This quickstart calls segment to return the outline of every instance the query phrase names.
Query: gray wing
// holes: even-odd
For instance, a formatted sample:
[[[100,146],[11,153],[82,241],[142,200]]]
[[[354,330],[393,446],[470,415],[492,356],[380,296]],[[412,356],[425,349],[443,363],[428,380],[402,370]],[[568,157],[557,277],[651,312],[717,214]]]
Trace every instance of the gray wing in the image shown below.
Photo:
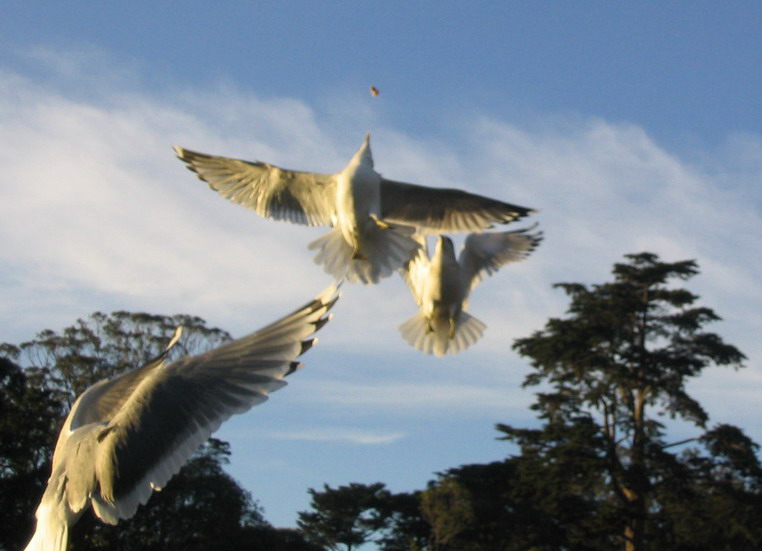
[[[536,225],[529,228],[514,231],[504,232],[473,234],[468,236],[458,259],[467,293],[478,285],[484,277],[491,275],[507,263],[524,260],[536,248],[543,238],[543,232],[529,233]]]
[[[420,233],[433,234],[460,232],[476,232],[492,227],[497,223],[507,223],[536,211],[532,209],[503,202],[456,189],[439,189],[381,179],[381,216],[384,220],[415,226]]]
[[[92,501],[97,515],[104,519],[129,518],[140,504],[147,501],[153,489],[160,489],[181,467],[198,447],[231,415],[242,413],[267,399],[268,394],[286,385],[282,379],[301,366],[295,359],[310,348],[317,339],[309,338],[330,319],[326,314],[338,298],[333,285],[308,304],[257,332],[200,355],[177,360],[144,379],[119,412],[99,436],[100,445],[96,459],[96,472],[102,493]]]
[[[194,172],[214,190],[227,199],[251,209],[264,217],[313,226],[331,226],[335,213],[336,184],[334,175],[286,170],[263,162],[251,162],[219,156],[214,156],[192,151],[175,146],[176,155]]]

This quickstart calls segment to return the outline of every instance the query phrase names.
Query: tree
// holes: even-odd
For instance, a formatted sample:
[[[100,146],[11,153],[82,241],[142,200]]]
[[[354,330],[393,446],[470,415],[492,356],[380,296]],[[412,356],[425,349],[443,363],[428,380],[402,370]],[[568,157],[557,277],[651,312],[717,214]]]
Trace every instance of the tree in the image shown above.
[[[325,484],[322,492],[310,488],[312,512],[299,512],[297,523],[307,540],[322,547],[336,551],[343,549],[349,551],[369,541],[372,534],[384,527],[384,519],[379,513],[380,504],[387,499],[388,493],[383,483],[365,484],[353,483],[333,489]]]
[[[661,262],[653,253],[627,255],[628,262],[614,265],[614,281],[589,287],[578,283],[557,284],[572,299],[565,319],[549,319],[544,329],[517,341],[514,346],[520,355],[530,358],[534,371],[525,379],[525,386],[546,385],[548,392],[539,392],[533,407],[545,425],[540,429],[530,430],[498,425],[505,438],[519,443],[525,476],[533,469],[536,486],[559,503],[562,498],[576,498],[581,511],[593,512],[572,525],[558,526],[569,534],[569,527],[579,532],[566,548],[590,548],[591,543],[607,549],[622,544],[627,551],[669,548],[665,531],[671,531],[675,540],[676,501],[681,512],[690,508],[687,498],[708,490],[715,506],[721,486],[717,478],[718,469],[732,480],[730,486],[748,498],[755,498],[760,474],[753,444],[736,429],[717,428],[696,438],[698,442],[709,445],[709,454],[694,450],[680,457],[673,455],[666,439],[666,418],[680,418],[705,431],[708,417],[701,405],[687,393],[686,383],[710,366],[741,367],[745,355],[716,334],[704,331],[704,326],[720,319],[711,309],[694,304],[699,297],[686,290],[672,286],[675,280],[686,280],[699,273],[695,261]]]
[[[0,357],[0,528],[0,549],[6,550],[22,548],[28,539],[27,528],[50,473],[50,454],[49,449],[51,436],[58,428],[58,421],[63,411],[63,405],[28,377],[20,367],[6,357]]]
[[[421,509],[423,516],[431,527],[431,548],[435,551],[446,550],[457,536],[472,525],[475,519],[472,503],[472,498],[467,489],[453,477],[444,476],[434,483],[430,483],[428,488],[421,495]]]
[[[375,505],[378,517],[383,520],[383,527],[377,534],[375,541],[381,551],[407,551],[425,549],[429,543],[431,530],[421,511],[421,491],[394,493],[389,492],[381,495],[381,499]]]

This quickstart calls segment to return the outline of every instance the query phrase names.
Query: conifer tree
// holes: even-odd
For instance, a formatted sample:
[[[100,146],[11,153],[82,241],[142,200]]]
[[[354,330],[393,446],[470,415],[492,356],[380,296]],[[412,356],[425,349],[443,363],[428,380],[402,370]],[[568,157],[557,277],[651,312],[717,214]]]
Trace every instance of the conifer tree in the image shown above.
[[[534,371],[525,379],[525,386],[543,385],[533,406],[544,423],[542,429],[530,430],[498,425],[505,438],[521,444],[522,457],[543,465],[535,482],[547,491],[583,498],[584,507],[591,507],[596,514],[586,516],[584,531],[589,545],[595,538],[590,533],[601,535],[602,548],[622,546],[628,551],[660,548],[654,542],[664,541],[664,497],[670,484],[695,491],[699,469],[706,474],[713,469],[694,460],[693,467],[672,454],[665,424],[668,418],[678,418],[696,425],[696,440],[710,446],[723,430],[705,432],[709,415],[687,391],[687,383],[711,366],[741,367],[744,355],[717,334],[705,331],[705,326],[720,319],[710,308],[696,305],[697,296],[673,283],[692,278],[698,271],[696,261],[663,262],[653,253],[626,255],[628,262],[615,264],[612,282],[589,286],[578,283],[557,284],[572,299],[566,317],[549,319],[545,328],[515,342],[514,347],[521,355],[530,358]],[[733,446],[708,450],[709,456],[726,453],[736,445],[736,463],[746,461],[747,473],[757,477],[759,467],[752,443],[736,432],[726,430],[721,440],[733,439]],[[613,526],[618,533],[606,536]],[[713,465],[717,463],[693,451]],[[683,476],[682,484],[672,477]]]

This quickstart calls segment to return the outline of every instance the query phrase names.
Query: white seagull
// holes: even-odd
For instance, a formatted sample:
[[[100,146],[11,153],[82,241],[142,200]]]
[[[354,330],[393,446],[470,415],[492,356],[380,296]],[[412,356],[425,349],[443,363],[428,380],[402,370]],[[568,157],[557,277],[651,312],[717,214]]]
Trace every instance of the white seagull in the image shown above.
[[[330,319],[328,311],[339,298],[334,284],[303,307],[254,333],[193,357],[189,355],[167,364],[167,355],[180,336],[180,327],[163,353],[146,365],[92,385],[76,401],[63,426],[54,451],[51,476],[36,513],[36,530],[27,547],[26,551],[64,551],[67,545],[68,530],[90,506],[102,521],[111,524],[133,516],[139,505],[147,502],[153,491],[161,489],[200,445],[232,415],[243,413],[268,398],[268,394],[287,385],[283,378],[302,366],[295,360],[318,340],[310,337]]]
[[[314,260],[335,278],[371,284],[401,268],[421,245],[413,237],[413,233],[432,234],[459,232],[479,232],[498,223],[507,223],[535,211],[530,209],[455,189],[439,189],[387,180],[374,170],[368,132],[362,145],[342,171],[334,174],[325,174],[287,170],[262,162],[252,162],[194,152],[175,145],[177,156],[204,181],[225,198],[254,210],[261,216],[313,226],[332,226],[334,230],[310,243],[309,248],[319,250]]]
[[[407,342],[420,351],[438,356],[461,352],[480,339],[486,326],[483,322],[465,312],[469,295],[485,276],[491,275],[506,263],[523,260],[532,252],[542,239],[542,232],[531,234],[533,228],[497,233],[472,234],[468,236],[457,259],[452,240],[448,237],[439,234],[433,256],[429,259],[425,238],[419,237],[422,247],[401,273],[419,308],[419,312],[399,326],[399,331]]]

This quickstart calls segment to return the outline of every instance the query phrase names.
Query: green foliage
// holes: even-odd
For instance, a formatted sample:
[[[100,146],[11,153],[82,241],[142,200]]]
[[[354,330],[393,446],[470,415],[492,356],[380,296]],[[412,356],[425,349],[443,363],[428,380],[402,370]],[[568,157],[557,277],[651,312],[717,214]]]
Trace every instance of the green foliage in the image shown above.
[[[444,476],[431,485],[421,494],[421,511],[424,518],[431,527],[431,541],[433,550],[443,550],[448,549],[453,540],[461,533],[473,525],[475,518],[472,504],[473,500],[468,490],[453,477]]]
[[[31,381],[20,367],[8,359],[0,357],[0,549],[21,549],[28,538],[27,528],[33,524],[33,515],[50,473],[50,448],[51,436],[59,429],[59,420],[62,414],[62,404],[54,399],[41,387]]]
[[[381,499],[374,505],[377,511],[379,518],[383,520],[383,528],[376,533],[375,543],[381,551],[407,551],[424,549],[428,544],[430,537],[430,526],[422,516],[421,507],[421,492],[403,493],[395,493],[388,492],[381,495]]]
[[[544,329],[515,342],[514,349],[531,360],[534,371],[525,379],[525,386],[544,385],[532,407],[545,424],[539,430],[523,430],[498,424],[504,438],[520,444],[519,473],[529,479],[546,500],[532,500],[552,517],[569,548],[682,549],[681,525],[680,513],[699,512],[693,505],[702,503],[705,511],[714,509],[721,482],[717,470],[747,489],[759,480],[754,444],[733,427],[718,427],[700,437],[711,454],[688,453],[682,458],[667,453],[665,421],[676,416],[704,429],[709,418],[699,403],[687,393],[687,383],[709,366],[740,367],[745,355],[716,335],[703,330],[707,324],[720,319],[711,309],[694,305],[698,297],[684,289],[672,287],[674,280],[686,280],[699,273],[695,261],[665,263],[649,252],[627,256],[629,262],[613,266],[614,281],[590,287],[577,283],[558,284],[571,298],[566,318],[549,320]],[[584,513],[570,524],[558,506],[570,497],[578,500],[576,510]],[[715,533],[723,533],[715,521]]]
[[[299,512],[297,523],[299,527],[309,541],[325,548],[337,551],[343,548],[349,551],[369,541],[371,534],[383,527],[383,520],[378,513],[378,504],[386,495],[385,485],[381,483],[369,485],[353,483],[347,486],[341,486],[335,489],[325,484],[322,492],[310,488],[312,512]]]

